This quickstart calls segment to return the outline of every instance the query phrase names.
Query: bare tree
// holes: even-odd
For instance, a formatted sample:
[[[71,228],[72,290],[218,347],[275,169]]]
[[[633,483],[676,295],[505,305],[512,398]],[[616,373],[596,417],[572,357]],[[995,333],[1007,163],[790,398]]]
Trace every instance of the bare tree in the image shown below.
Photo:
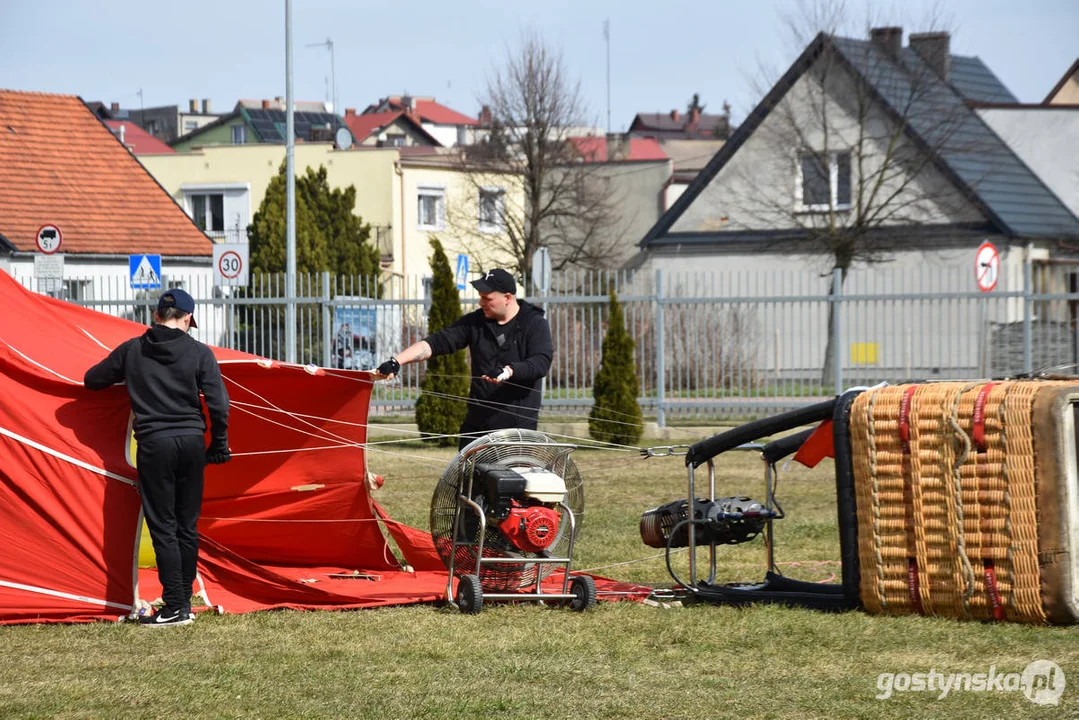
[[[581,133],[586,124],[587,110],[578,81],[570,78],[560,52],[551,49],[536,32],[523,33],[518,50],[508,50],[503,66],[492,73],[480,102],[490,110],[488,134],[485,141],[464,149],[461,169],[469,179],[475,202],[462,203],[450,219],[467,247],[476,249],[478,257],[490,256],[491,245],[513,258],[519,272],[530,275],[533,252],[544,246],[550,250],[553,267],[602,267],[617,239],[616,233],[604,232],[617,222],[617,201],[595,164],[583,163],[568,138]],[[512,187],[493,186],[493,176]]]
[[[891,228],[912,236],[915,226],[939,239],[985,221],[975,202],[940,173],[941,158],[976,152],[963,129],[978,121],[948,82],[948,33],[936,32],[911,36],[912,47],[903,49],[901,27],[873,27],[872,17],[854,41],[849,30],[854,25],[842,0],[822,0],[797,6],[798,10],[785,20],[793,40],[806,49],[799,61],[810,65],[793,83],[771,83],[762,109],[769,113],[755,132],[757,147],[768,150],[751,154],[754,161],[738,166],[737,201],[740,224],[746,229],[791,229],[775,242],[840,271],[841,284],[854,264],[887,262],[890,250],[908,239],[888,232]],[[821,382],[830,382],[833,373],[832,314]],[[928,27],[940,27],[935,17]]]

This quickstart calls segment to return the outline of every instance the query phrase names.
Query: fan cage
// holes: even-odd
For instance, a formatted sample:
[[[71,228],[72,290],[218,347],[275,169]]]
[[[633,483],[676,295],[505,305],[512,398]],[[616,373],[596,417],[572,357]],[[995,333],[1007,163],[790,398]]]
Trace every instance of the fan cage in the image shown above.
[[[458,576],[476,574],[480,522],[474,510],[459,501],[458,496],[468,489],[474,467],[479,464],[491,464],[509,468],[541,468],[559,474],[565,481],[567,493],[563,502],[573,512],[576,530],[579,534],[584,516],[584,496],[580,472],[569,455],[576,446],[556,442],[538,431],[513,429],[497,431],[476,439],[458,453],[445,470],[434,490],[430,514],[430,528],[435,547],[445,565],[449,568],[452,551],[454,519],[459,509],[461,514],[457,538],[458,542],[453,562],[454,573]],[[533,586],[556,569],[556,564],[518,562],[522,559],[564,557],[568,555],[570,540],[568,529],[570,524],[565,509],[558,505],[559,519],[558,535],[549,547],[539,553],[521,550],[512,544],[494,523],[487,522],[483,542],[483,558],[511,558],[519,561],[511,563],[483,563],[479,575],[481,587],[486,592],[513,592]],[[468,496],[482,507],[486,506],[483,486],[474,483]]]

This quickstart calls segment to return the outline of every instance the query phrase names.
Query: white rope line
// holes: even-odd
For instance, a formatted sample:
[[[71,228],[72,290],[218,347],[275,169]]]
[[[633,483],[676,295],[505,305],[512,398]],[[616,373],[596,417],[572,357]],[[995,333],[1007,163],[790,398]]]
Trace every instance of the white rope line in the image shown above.
[[[363,444],[345,439],[340,441],[339,436],[335,437],[332,433],[330,437],[311,432],[311,431],[289,425],[264,416],[242,407],[236,409],[241,412],[245,412],[267,423],[304,435],[323,441],[340,442],[339,447],[346,447],[363,448]]]
[[[91,340],[99,346],[109,352],[111,352],[113,348],[110,348],[103,343],[88,331],[84,328],[80,326],[75,326]]]
[[[344,437],[331,432],[325,431],[312,423],[302,418],[298,417],[293,413],[280,408],[268,400],[264,397],[244,386],[232,378],[228,378],[228,380],[246,392],[257,398],[268,406],[272,408],[288,415],[313,428],[318,431],[326,432],[326,436],[321,436],[320,439],[327,440],[336,440],[357,447],[362,447],[362,443],[357,443],[349,438]],[[297,428],[293,429],[303,432]]]
[[[11,345],[0,337],[0,342],[4,343],[10,350],[18,355],[28,362],[74,385],[83,386],[82,382],[71,379],[56,371],[34,360]]]
[[[97,467],[66,454],[62,453],[16,433],[6,428],[0,427],[0,434],[25,444],[47,454],[70,463],[99,475],[126,483],[132,486],[136,486],[136,481],[131,479],[108,471],[103,468]]]
[[[338,450],[351,447],[347,445],[340,444],[325,446],[278,449],[258,451],[238,452],[230,452],[231,457],[253,456],[308,452],[330,450]]]
[[[68,593],[56,590],[2,580],[0,580],[0,586],[6,587],[18,590],[42,594],[85,603],[92,605],[97,605],[130,611],[134,606],[108,601],[103,599],[93,598],[87,596]]]
[[[575,570],[574,572],[588,573],[596,571],[650,561],[664,557],[665,553],[661,552],[656,554],[636,559],[599,566],[585,569]],[[687,552],[689,548],[681,548],[676,550],[672,550],[671,555]]]

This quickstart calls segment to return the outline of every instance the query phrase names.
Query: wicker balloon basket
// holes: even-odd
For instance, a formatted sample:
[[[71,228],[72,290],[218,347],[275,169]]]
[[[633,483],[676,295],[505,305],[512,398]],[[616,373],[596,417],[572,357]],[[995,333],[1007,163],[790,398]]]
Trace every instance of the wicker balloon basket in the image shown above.
[[[860,570],[859,591],[862,606],[872,614],[912,614],[1033,623],[1071,624],[1079,620],[1079,580],[1073,541],[1079,540],[1079,506],[1076,464],[1076,406],[1079,402],[1079,381],[948,382],[884,387],[863,392],[854,399],[849,420],[857,517],[857,546]]]

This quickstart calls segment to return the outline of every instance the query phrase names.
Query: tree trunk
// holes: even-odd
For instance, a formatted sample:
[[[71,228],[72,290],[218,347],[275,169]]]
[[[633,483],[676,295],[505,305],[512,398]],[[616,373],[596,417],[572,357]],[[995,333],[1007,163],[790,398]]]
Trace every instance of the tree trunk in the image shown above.
[[[823,390],[834,384],[835,370],[834,353],[840,338],[836,338],[836,329],[835,325],[836,311],[834,302],[830,302],[828,308],[827,337],[822,371],[820,381]],[[838,267],[841,271],[840,278],[840,292],[844,286],[848,271],[848,267]],[[829,284],[829,298],[836,296],[835,279],[834,273]],[[842,392],[843,388],[835,387],[833,392],[837,395]]]

